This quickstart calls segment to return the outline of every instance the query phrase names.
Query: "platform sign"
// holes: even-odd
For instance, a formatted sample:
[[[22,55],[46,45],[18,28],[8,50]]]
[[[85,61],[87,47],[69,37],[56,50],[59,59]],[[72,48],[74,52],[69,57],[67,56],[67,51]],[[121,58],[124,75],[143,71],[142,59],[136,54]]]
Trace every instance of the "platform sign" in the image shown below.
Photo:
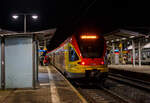
[[[114,50],[115,54],[119,54],[119,50],[117,49]]]
[[[47,50],[40,50],[42,49],[38,50],[38,52],[45,52]]]
[[[37,51],[41,54],[39,55],[43,55],[43,53],[44,53],[48,50],[40,50],[42,49],[39,50]]]
[[[119,48],[122,48],[122,43],[120,43],[119,46]]]

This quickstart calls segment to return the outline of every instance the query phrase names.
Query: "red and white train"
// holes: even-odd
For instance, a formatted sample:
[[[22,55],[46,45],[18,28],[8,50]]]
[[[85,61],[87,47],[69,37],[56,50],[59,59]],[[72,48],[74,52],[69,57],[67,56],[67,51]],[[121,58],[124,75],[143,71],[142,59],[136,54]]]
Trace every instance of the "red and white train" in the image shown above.
[[[50,63],[56,67],[69,78],[85,78],[83,77],[89,78],[94,77],[103,78],[107,77],[108,70],[107,65],[106,61],[105,63],[106,44],[104,37],[100,35],[96,34],[87,33],[83,33],[79,35],[73,35],[65,40],[60,46],[52,51],[48,52],[46,56],[50,58]]]

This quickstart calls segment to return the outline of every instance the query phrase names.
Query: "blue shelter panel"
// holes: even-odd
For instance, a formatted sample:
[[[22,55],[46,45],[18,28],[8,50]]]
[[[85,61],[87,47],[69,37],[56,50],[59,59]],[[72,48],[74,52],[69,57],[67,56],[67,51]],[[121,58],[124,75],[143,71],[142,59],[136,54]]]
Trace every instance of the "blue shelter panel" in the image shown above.
[[[14,37],[12,38],[6,38],[5,41],[5,71],[6,77],[5,75],[6,81],[6,88],[31,88],[32,86],[33,79],[33,75],[32,54],[32,38],[26,37]]]
[[[1,38],[0,40],[0,89],[1,87]]]

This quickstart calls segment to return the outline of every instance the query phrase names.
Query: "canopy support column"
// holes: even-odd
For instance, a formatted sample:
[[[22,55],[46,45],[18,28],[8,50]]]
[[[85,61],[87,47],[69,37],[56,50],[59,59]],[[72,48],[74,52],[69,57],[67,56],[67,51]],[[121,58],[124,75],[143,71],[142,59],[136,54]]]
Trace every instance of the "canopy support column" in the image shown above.
[[[138,44],[139,54],[139,59],[138,57],[139,61],[139,66],[141,66],[141,51],[140,40]]]
[[[133,56],[132,54],[133,60],[133,65],[135,68],[135,44],[133,39],[132,42],[132,50],[133,54],[132,52]]]

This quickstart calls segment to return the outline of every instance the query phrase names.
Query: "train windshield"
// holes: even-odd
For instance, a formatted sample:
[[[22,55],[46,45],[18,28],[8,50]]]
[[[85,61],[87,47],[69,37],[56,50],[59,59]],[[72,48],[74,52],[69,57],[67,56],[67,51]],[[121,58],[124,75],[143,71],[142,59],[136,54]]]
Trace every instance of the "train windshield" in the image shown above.
[[[96,39],[82,39],[78,38],[77,42],[78,40],[78,42],[81,53],[84,58],[101,58],[103,56],[104,50],[104,38],[100,37]]]

